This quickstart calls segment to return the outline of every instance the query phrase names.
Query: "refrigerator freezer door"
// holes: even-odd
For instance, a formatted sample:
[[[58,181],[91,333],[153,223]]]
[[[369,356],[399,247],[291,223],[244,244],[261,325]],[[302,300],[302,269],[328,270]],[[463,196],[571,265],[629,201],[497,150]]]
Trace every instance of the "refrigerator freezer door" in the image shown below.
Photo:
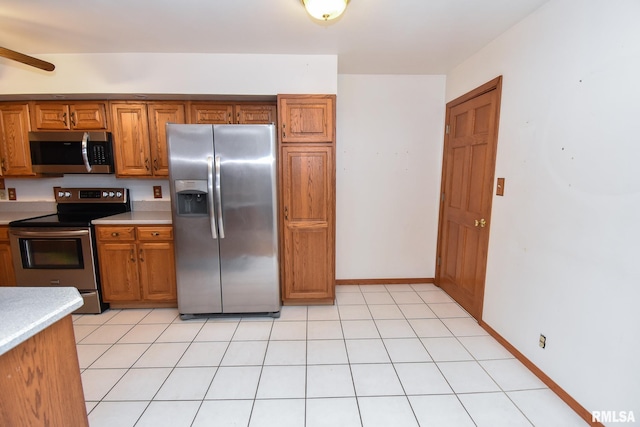
[[[205,204],[214,196],[201,183],[206,183],[208,179],[208,158],[214,158],[213,139],[213,129],[211,125],[181,125],[167,124],[170,176],[170,190],[172,202],[172,217],[174,232],[178,301],[178,310],[182,314],[222,313],[222,304],[218,239],[213,238],[216,234],[214,219],[209,216],[215,215],[214,211]],[[176,192],[176,183],[181,198],[189,198],[188,190],[183,183],[193,181],[193,198],[183,202],[197,205],[198,209],[190,209],[188,214],[181,214],[178,205],[179,198]],[[202,191],[207,191],[206,198]]]
[[[218,196],[221,201],[222,217],[217,221],[224,224],[224,238],[219,238],[222,285],[223,313],[280,312],[280,303],[276,201],[276,141],[274,125],[214,125],[215,156],[220,158],[220,177],[217,183],[220,187]]]

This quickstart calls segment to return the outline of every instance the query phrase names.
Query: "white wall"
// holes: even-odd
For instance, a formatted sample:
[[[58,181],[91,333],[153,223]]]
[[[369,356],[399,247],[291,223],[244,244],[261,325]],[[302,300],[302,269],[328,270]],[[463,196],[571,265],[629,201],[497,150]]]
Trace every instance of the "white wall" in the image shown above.
[[[636,212],[640,211],[640,123],[637,102],[640,95],[640,3],[636,0],[603,1],[552,0],[447,75],[447,99],[452,99],[497,76],[504,75],[496,176],[506,178],[505,197],[494,197],[483,319],[589,410],[633,411],[640,421],[640,339],[640,267],[640,221]],[[540,332],[547,336],[547,349],[536,346]]]
[[[41,59],[54,63],[56,69],[52,72],[46,72],[12,61],[4,61],[0,69],[0,94],[147,94],[275,95],[279,93],[337,93],[337,55],[275,55],[120,53],[116,54],[65,54],[37,55]]]
[[[445,76],[371,75],[340,75],[338,81],[337,120],[337,205],[336,278],[341,279],[362,279],[434,277],[443,132]]]

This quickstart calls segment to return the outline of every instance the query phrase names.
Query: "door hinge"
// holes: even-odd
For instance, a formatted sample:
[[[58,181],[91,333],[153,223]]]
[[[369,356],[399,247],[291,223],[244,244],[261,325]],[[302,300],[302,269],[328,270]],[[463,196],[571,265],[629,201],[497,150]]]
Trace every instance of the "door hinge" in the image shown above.
[[[437,266],[440,266],[441,264],[441,258],[439,255],[437,258]]]
[[[445,132],[446,134],[450,134],[450,126],[448,123],[445,128]]]
[[[445,193],[442,193],[441,196],[441,202],[444,202],[445,198]]]

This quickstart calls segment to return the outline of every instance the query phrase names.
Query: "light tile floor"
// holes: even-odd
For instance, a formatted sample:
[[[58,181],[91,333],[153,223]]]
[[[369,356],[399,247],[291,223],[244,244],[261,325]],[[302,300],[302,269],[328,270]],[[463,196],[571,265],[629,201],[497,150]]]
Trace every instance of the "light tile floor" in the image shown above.
[[[587,424],[472,319],[448,295],[432,284],[402,285],[337,286],[335,306],[284,306],[279,319],[256,317],[211,318],[181,321],[176,309],[145,309],[111,310],[99,315],[74,315],[74,326],[87,408],[91,427],[164,426],[246,426],[313,427],[494,426],[583,426]]]

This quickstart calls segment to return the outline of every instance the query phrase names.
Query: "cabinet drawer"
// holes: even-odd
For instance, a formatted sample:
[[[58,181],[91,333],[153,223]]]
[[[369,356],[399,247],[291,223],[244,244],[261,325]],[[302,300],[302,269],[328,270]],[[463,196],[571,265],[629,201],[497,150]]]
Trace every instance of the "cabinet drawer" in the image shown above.
[[[8,228],[6,227],[0,227],[0,241],[8,241]]]
[[[97,239],[100,241],[135,241],[135,227],[99,227],[96,229]]]
[[[138,227],[137,232],[138,240],[141,241],[172,240],[173,240],[173,228],[170,226],[150,226],[148,227]]]

